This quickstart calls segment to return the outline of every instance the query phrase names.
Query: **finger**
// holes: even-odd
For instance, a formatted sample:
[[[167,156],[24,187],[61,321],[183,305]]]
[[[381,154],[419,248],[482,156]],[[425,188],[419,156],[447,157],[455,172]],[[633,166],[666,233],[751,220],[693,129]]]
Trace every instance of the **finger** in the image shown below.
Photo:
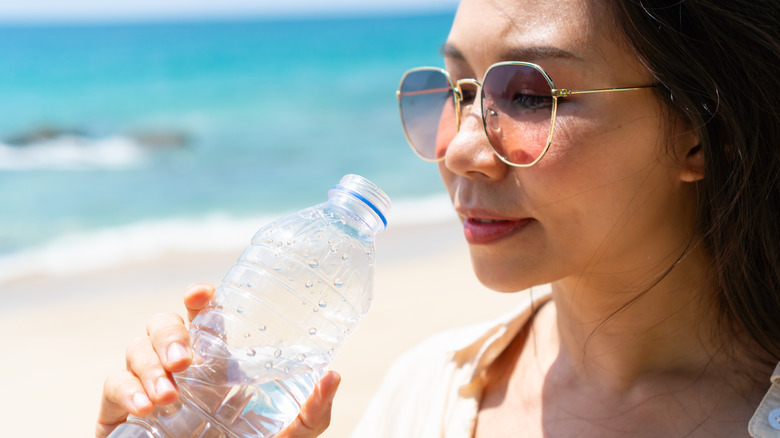
[[[131,414],[138,416],[148,415],[152,411],[153,406],[138,378],[128,371],[123,371],[112,374],[105,380],[96,427],[96,437],[102,438],[107,436]]]
[[[277,436],[277,438],[310,438],[317,437],[325,431],[330,423],[333,400],[341,380],[341,376],[336,371],[329,371],[319,381],[311,395],[301,407],[301,411],[294,421]]]
[[[206,283],[194,283],[185,290],[184,302],[188,312],[188,317],[191,322],[198,312],[208,305],[215,291],[214,286]]]
[[[190,365],[192,358],[190,347],[190,337],[188,332],[181,317],[173,313],[160,313],[153,316],[147,324],[147,331],[152,345],[159,359],[166,371],[174,373],[182,371]]]
[[[127,368],[140,382],[146,395],[156,404],[170,404],[178,399],[178,393],[171,375],[166,370],[161,362],[159,357],[152,344],[150,338],[145,337],[134,340],[127,349]]]

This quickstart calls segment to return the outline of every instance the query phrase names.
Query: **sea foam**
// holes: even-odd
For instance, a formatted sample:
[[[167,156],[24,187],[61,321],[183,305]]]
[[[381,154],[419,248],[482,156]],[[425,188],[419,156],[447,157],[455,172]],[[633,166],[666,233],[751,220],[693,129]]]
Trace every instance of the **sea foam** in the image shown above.
[[[73,275],[135,263],[140,263],[170,254],[205,254],[219,252],[233,252],[237,257],[250,240],[256,230],[273,219],[292,212],[288,211],[274,214],[240,218],[218,213],[199,218],[185,218],[149,220],[116,227],[105,228],[87,232],[63,235],[43,244],[0,256],[0,285],[16,279],[35,276],[54,276]],[[396,201],[388,219],[390,228],[453,221],[455,217],[448,197],[444,194]]]
[[[115,169],[133,167],[144,164],[148,158],[148,154],[143,145],[132,139],[120,136],[115,136],[93,139],[75,135],[64,135],[19,146],[0,143],[0,170],[14,170],[19,171],[39,169],[78,170],[101,168]]]

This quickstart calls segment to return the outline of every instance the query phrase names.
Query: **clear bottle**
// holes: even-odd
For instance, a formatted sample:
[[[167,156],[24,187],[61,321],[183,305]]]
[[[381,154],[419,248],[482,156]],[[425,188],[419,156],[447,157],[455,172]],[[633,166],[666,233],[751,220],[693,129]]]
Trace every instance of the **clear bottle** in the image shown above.
[[[193,320],[190,330],[193,347],[193,364],[185,371],[174,376],[181,393],[180,401],[172,405],[157,408],[145,418],[131,417],[111,434],[109,438],[170,438],[197,437],[266,438],[274,435],[294,419],[328,365],[369,307],[372,297],[375,234],[384,230],[391,203],[387,196],[371,182],[357,175],[347,175],[328,192],[328,201],[270,223],[259,230],[218,289],[212,302]]]

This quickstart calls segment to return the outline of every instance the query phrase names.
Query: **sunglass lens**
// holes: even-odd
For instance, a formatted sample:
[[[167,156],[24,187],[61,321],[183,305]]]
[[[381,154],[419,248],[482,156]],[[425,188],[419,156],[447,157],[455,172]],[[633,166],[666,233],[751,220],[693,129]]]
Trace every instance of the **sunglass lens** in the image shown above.
[[[457,131],[452,86],[446,75],[438,69],[422,69],[411,71],[405,75],[400,86],[399,102],[402,121],[408,141],[417,153],[425,159],[434,160],[443,157],[447,146]]]
[[[485,77],[482,94],[483,104],[483,118],[487,135],[496,153],[506,161],[520,165],[529,165],[538,160],[547,148],[551,135],[554,100],[551,95],[551,85],[543,74],[534,67],[520,64],[503,64],[491,68]]]

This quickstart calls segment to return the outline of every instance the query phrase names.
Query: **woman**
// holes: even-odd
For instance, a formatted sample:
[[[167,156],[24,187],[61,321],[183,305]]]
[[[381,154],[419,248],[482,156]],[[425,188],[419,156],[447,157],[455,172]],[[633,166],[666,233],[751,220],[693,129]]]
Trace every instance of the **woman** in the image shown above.
[[[443,334],[408,354],[396,364],[354,435],[359,436],[536,437],[725,436],[776,436],[780,431],[780,383],[770,388],[770,378],[780,358],[780,229],[774,215],[780,202],[780,97],[775,68],[780,62],[780,6],[776,0],[751,1],[463,0],[443,50],[447,73],[434,69],[415,70],[406,75],[398,92],[407,136],[418,155],[435,161],[463,224],[476,274],[489,288],[508,292],[533,288],[533,304],[498,322]],[[166,374],[188,366],[187,335],[180,318],[162,314],[149,323],[149,336],[128,348],[129,370],[107,380],[97,433],[102,437],[129,412],[142,416],[156,403],[171,402],[177,395]],[[280,437],[315,437],[328,426],[330,405],[340,377],[328,372],[296,421]],[[196,312],[214,291],[209,285],[195,285],[184,300]]]

